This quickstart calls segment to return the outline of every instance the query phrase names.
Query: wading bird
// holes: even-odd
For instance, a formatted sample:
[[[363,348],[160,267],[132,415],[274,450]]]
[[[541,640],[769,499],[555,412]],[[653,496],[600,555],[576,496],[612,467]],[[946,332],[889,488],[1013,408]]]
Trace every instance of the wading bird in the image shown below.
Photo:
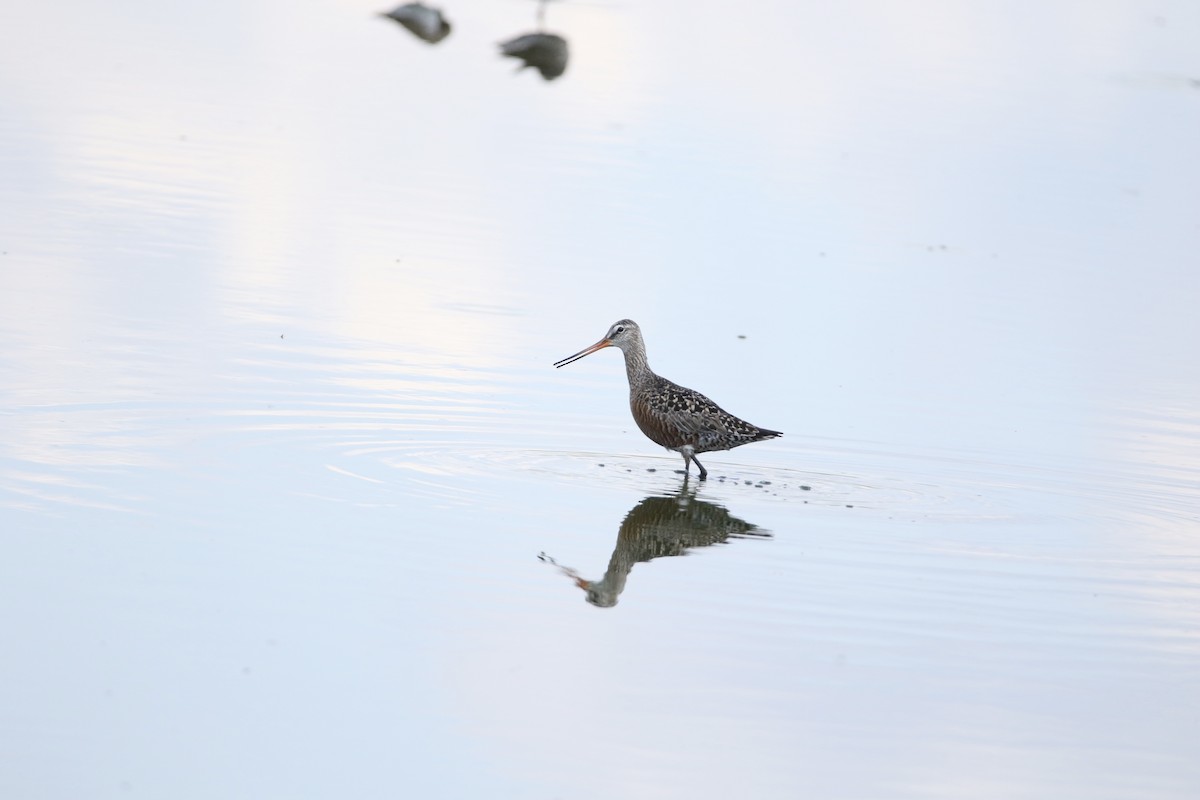
[[[728,413],[703,394],[679,385],[656,374],[648,366],[645,347],[639,326],[631,320],[623,319],[613,324],[601,340],[587,348],[554,364],[556,369],[606,347],[617,347],[623,352],[630,391],[630,404],[633,418],[643,433],[654,442],[683,456],[686,476],[691,463],[696,463],[701,481],[707,478],[707,471],[695,457],[697,453],[726,450],[746,444],[782,436],[781,432],[760,428]]]

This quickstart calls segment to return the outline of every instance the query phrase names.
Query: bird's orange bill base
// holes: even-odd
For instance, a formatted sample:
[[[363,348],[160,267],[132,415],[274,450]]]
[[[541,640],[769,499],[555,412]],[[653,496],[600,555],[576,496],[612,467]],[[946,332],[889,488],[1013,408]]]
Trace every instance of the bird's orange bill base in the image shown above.
[[[559,361],[552,365],[557,368],[566,365],[582,358],[583,357],[606,347],[612,346],[608,339],[603,339],[593,345],[573,355]]]

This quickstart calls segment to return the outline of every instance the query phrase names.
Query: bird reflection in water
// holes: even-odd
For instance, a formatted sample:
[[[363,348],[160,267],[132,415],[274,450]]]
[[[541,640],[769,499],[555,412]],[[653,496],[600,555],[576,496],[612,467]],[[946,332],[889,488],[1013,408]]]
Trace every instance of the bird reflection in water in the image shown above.
[[[393,20],[427,43],[435,44],[446,38],[451,33],[451,26],[439,9],[435,9],[418,2],[404,4],[379,15]]]
[[[539,559],[556,567],[586,593],[586,601],[598,607],[615,607],[634,565],[660,557],[685,555],[691,549],[724,543],[731,539],[770,539],[772,534],[732,515],[722,506],[696,498],[685,480],[679,494],[670,496],[648,496],[631,509],[621,524],[616,545],[604,577],[595,581],[585,579],[576,570],[561,565],[545,553],[539,554]]]
[[[517,71],[521,71],[528,67],[534,67],[545,81],[554,80],[565,73],[569,56],[567,41],[558,34],[548,33],[543,30],[545,13],[546,0],[540,0],[538,4],[537,20],[538,31],[512,38],[499,44],[501,55],[518,59],[522,62]]]

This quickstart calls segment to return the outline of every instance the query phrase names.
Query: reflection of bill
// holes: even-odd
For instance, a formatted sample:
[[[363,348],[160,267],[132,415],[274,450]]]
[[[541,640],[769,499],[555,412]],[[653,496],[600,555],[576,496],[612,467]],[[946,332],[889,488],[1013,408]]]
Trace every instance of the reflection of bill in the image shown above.
[[[772,534],[733,516],[723,506],[696,499],[694,493],[687,490],[686,483],[679,494],[672,496],[649,496],[632,508],[621,524],[617,542],[604,577],[597,581],[586,580],[576,570],[561,565],[544,553],[538,555],[541,560],[557,567],[585,592],[587,602],[600,607],[611,607],[617,604],[619,595],[623,592],[627,577],[636,563],[649,561],[659,557],[684,555],[688,550],[726,542],[731,538],[771,538]]]
[[[517,71],[520,71],[527,67],[534,67],[546,81],[553,80],[561,76],[566,70],[569,55],[567,41],[557,34],[537,32],[519,36],[499,44],[502,55],[518,59],[523,62]]]
[[[421,3],[408,3],[399,6],[389,12],[381,13],[380,16],[392,19],[412,33],[418,38],[431,44],[435,44],[446,38],[451,33],[451,25],[444,17],[441,11],[427,6]]]

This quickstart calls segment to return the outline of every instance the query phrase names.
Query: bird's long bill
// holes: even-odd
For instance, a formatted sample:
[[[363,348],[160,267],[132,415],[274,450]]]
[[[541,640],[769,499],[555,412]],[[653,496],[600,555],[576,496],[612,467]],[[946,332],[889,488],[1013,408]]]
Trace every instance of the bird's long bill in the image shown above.
[[[603,339],[598,342],[573,355],[556,362],[553,366],[559,368],[582,358],[583,357],[606,347],[612,346],[608,339]]]

